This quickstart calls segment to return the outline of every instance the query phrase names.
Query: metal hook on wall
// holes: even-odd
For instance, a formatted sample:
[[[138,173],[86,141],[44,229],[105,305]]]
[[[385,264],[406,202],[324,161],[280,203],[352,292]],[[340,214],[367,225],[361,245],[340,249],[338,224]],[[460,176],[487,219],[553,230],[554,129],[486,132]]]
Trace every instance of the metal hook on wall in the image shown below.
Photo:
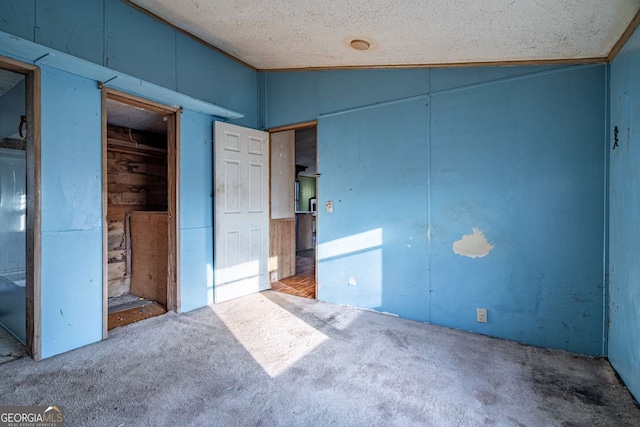
[[[26,138],[26,133],[23,134],[23,125],[26,125],[27,123],[27,119],[25,115],[21,115],[21,118],[18,131],[20,137],[22,138]]]

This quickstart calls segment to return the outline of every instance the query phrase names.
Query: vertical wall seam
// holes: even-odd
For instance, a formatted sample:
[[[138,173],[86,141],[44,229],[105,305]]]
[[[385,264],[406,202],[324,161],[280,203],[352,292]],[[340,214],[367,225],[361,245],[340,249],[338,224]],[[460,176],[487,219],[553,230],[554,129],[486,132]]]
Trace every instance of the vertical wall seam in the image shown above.
[[[179,83],[178,74],[178,33],[175,29],[174,32],[174,60],[175,82],[175,88],[176,92],[179,92],[178,86],[179,87],[178,81]]]
[[[263,79],[260,71],[255,71],[256,75],[256,82],[257,84],[256,88],[257,94],[256,119],[257,128],[261,130],[266,129],[266,120],[264,117],[263,119],[265,107],[264,102],[265,97]]]
[[[108,44],[107,39],[108,35],[107,26],[107,0],[103,0],[103,58],[102,65],[108,68],[108,58],[107,54],[108,48]]]
[[[427,118],[426,140],[427,148],[427,193],[426,197],[427,207],[426,205],[427,213],[427,284],[427,307],[426,320],[429,324],[431,321],[431,295],[432,291],[431,270],[431,226],[432,228],[431,219],[431,143],[431,107],[430,84],[430,70],[427,68],[426,73],[427,99],[426,110]]]
[[[33,0],[34,2],[34,18],[33,37],[33,41],[34,43],[38,43],[40,41],[36,39],[37,32],[38,30],[38,26],[37,15],[38,17],[37,10],[38,4],[37,0]]]
[[[268,128],[268,94],[269,93],[268,88],[268,78],[269,74],[265,72],[264,74],[263,85],[263,96],[264,94],[263,102],[263,106],[264,124],[265,128]]]
[[[314,71],[315,75],[316,93],[316,119],[318,118],[320,114],[319,107],[320,87],[319,89],[319,78],[320,74],[318,71]]]
[[[603,285],[602,289],[603,297],[603,303],[602,307],[603,313],[602,338],[602,355],[608,356],[608,352],[609,294],[609,215],[610,207],[609,203],[610,185],[610,129],[611,125],[610,120],[611,103],[610,70],[610,64],[605,64],[604,95],[605,107],[604,130],[605,134],[604,143],[604,193],[604,203],[603,246]]]

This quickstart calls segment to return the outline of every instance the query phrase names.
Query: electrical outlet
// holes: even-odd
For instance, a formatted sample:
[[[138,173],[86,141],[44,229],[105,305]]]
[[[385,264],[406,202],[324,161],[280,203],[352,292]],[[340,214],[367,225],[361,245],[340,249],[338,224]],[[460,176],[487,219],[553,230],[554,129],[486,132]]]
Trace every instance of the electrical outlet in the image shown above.
[[[333,202],[331,201],[327,201],[326,204],[326,211],[330,213],[331,212],[333,212]]]
[[[487,323],[487,309],[481,308],[477,308],[477,322],[482,323]]]

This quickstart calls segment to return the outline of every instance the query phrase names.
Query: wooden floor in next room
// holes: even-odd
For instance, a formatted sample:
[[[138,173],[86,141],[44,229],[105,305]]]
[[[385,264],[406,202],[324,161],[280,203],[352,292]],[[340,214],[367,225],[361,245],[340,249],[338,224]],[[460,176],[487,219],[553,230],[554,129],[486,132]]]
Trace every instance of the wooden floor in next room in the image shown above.
[[[315,265],[315,249],[296,252],[296,275],[291,277],[280,280],[272,283],[272,290],[275,291],[305,298],[314,299],[316,292]]]

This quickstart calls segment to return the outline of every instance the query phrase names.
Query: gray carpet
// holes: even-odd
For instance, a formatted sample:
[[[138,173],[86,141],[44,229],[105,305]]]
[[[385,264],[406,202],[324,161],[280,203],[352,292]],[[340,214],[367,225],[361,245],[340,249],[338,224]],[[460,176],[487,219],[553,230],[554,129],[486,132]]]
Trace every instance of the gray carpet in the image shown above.
[[[640,411],[605,360],[594,360],[367,312],[271,292],[266,292],[181,315],[171,313],[112,331],[108,340],[40,362],[24,358],[0,366],[0,404],[63,405],[68,425],[109,426],[153,425],[208,426],[212,425],[297,426],[387,425],[408,426],[640,426]]]

